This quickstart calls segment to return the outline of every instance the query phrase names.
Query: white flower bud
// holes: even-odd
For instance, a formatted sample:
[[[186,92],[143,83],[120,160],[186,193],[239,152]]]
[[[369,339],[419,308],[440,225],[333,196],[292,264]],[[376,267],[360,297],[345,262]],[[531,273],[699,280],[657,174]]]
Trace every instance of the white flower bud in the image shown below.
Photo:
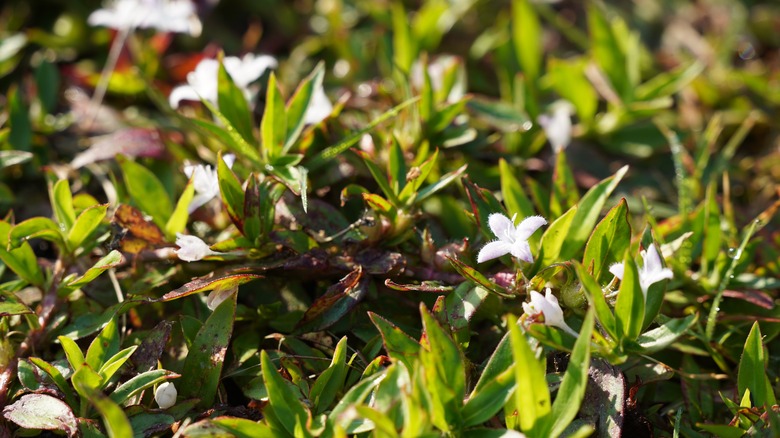
[[[155,400],[158,405],[161,409],[167,409],[175,405],[177,396],[177,390],[172,382],[164,382],[158,386],[155,392]]]

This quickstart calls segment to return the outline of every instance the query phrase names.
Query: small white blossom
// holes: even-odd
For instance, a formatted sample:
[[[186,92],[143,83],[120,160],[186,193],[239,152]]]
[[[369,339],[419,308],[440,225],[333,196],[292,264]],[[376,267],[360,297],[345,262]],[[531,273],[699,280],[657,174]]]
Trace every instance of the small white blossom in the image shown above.
[[[539,292],[535,291],[530,292],[531,301],[522,303],[524,311],[530,317],[536,317],[542,313],[545,325],[557,327],[574,336],[577,337],[577,333],[567,325],[563,317],[563,312],[556,297],[552,294],[551,290],[547,287],[545,296],[542,296]]]
[[[183,170],[186,176],[193,179],[193,183],[195,191],[195,195],[187,208],[190,214],[203,205],[220,194],[217,170],[208,165],[199,164],[195,165],[191,164],[186,164]],[[225,154],[223,159],[228,167],[232,169],[235,159],[235,155],[231,154]]]
[[[321,85],[315,89],[304,116],[304,124],[317,125],[326,118],[333,112],[333,106],[329,99],[325,93],[324,89]]]
[[[156,402],[161,409],[167,409],[175,405],[177,396],[177,390],[172,382],[164,382],[158,386],[155,392],[154,396]]]
[[[193,36],[198,36],[203,28],[197,16],[195,5],[189,0],[117,0],[110,3],[108,7],[94,11],[88,18],[88,23],[93,26],[103,26],[119,30],[131,30],[137,28],[152,28],[164,32],[187,33]]]
[[[187,84],[178,86],[173,89],[169,97],[170,107],[177,108],[182,100],[200,101],[202,98],[216,105],[218,100],[218,82],[219,62],[215,59],[202,59],[194,70],[187,75]],[[277,66],[276,58],[266,55],[257,56],[250,53],[241,58],[233,57],[226,57],[222,60],[226,70],[238,88],[242,90],[249,101],[252,97],[252,93],[249,88],[250,84],[262,76],[265,71]]]
[[[427,71],[431,82],[431,86],[434,91],[439,91],[445,86],[444,82],[446,74],[450,73],[454,69],[460,68],[461,61],[458,57],[451,55],[441,55],[428,64]],[[446,99],[447,102],[452,103],[456,102],[462,99],[465,94],[465,81],[464,70],[461,69],[455,74],[458,75],[453,84]],[[415,61],[411,67],[410,78],[412,86],[419,90],[423,88],[424,80],[422,65],[419,61]]]
[[[223,302],[227,299],[231,297],[232,294],[236,292],[238,288],[237,286],[235,286],[222,289],[215,289],[210,292],[206,299],[206,304],[209,309],[213,311]]]
[[[669,279],[673,278],[673,274],[671,270],[663,267],[661,259],[654,244],[651,244],[647,250],[641,252],[644,262],[643,266],[638,270],[640,287],[646,300],[648,290],[651,285],[665,279]],[[624,263],[617,263],[610,266],[609,271],[619,279],[622,280],[624,275]]]
[[[194,261],[198,261],[208,256],[221,254],[210,249],[208,244],[196,236],[177,233],[176,244],[180,248],[174,251],[180,260],[189,262]]]
[[[539,228],[548,222],[541,216],[533,216],[526,218],[518,225],[514,227],[514,215],[512,219],[500,213],[493,213],[488,218],[489,228],[496,236],[498,240],[487,243],[480,251],[477,258],[478,263],[480,263],[509,254],[521,260],[531,263],[533,262],[533,256],[527,241],[532,234]]]
[[[547,138],[555,152],[559,152],[567,148],[571,141],[572,131],[572,123],[571,119],[572,111],[571,105],[568,102],[556,104],[551,114],[542,114],[536,119],[543,129]]]

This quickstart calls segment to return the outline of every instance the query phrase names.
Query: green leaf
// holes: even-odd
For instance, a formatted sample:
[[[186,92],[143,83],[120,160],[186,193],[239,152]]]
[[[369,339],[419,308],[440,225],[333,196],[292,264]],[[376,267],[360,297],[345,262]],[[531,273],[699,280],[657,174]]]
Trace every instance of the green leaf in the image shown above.
[[[52,380],[58,388],[65,396],[66,401],[69,406],[77,406],[78,402],[75,394],[73,390],[59,370],[55,367],[42,359],[35,357],[30,357],[29,360],[36,366],[45,372]]]
[[[77,218],[75,223],[68,233],[67,238],[68,247],[72,250],[80,247],[84,242],[97,228],[106,216],[108,204],[103,204],[90,207],[84,210]]]
[[[277,438],[276,432],[264,423],[258,422],[243,418],[231,417],[217,417],[210,422],[229,432],[236,438]]]
[[[619,262],[630,246],[631,234],[631,229],[628,217],[628,208],[625,198],[622,198],[618,205],[612,208],[596,227],[587,242],[583,259],[583,265],[591,270],[598,284],[607,276],[609,266]]]
[[[116,250],[113,250],[98,261],[81,276],[70,281],[65,285],[62,288],[69,291],[75,290],[88,284],[108,269],[112,268],[122,263],[123,259],[122,253]]]
[[[43,59],[35,70],[35,79],[38,93],[37,94],[38,99],[41,103],[45,112],[49,114],[54,113],[59,93],[60,77],[58,67],[53,63],[45,59]]]
[[[417,54],[417,50],[412,39],[407,13],[404,8],[402,2],[393,2],[391,5],[391,10],[393,45],[393,60],[395,67],[399,68],[403,73],[409,73],[413,62]]]
[[[570,230],[576,225],[575,219],[580,208],[575,205],[564,214],[554,221],[545,231],[541,239],[540,253],[538,257],[535,266],[548,266],[555,262],[568,260],[568,258],[564,258],[563,253],[567,252],[566,239],[571,234]]]
[[[85,359],[83,354],[78,345],[71,338],[64,336],[59,336],[58,339],[60,342],[66,355],[68,361],[71,367],[74,371],[78,371],[85,363]]]
[[[576,417],[585,394],[588,381],[588,372],[590,364],[591,346],[591,339],[594,323],[594,310],[589,310],[586,316],[573,349],[566,371],[551,410],[552,422],[550,436],[559,436]]]
[[[347,338],[345,335],[338,343],[334,351],[331,364],[315,381],[311,388],[309,395],[309,399],[313,402],[315,409],[315,415],[325,411],[335,399],[338,392],[343,388],[347,373],[346,360]]]
[[[251,160],[253,164],[258,165],[261,163],[260,156],[255,147],[248,142],[230,125],[226,124],[219,126],[212,122],[200,119],[189,120],[202,130],[207,137],[214,136],[218,139],[220,143],[228,148],[239,156]],[[219,117],[225,118],[214,105],[209,102],[204,100],[203,102],[210,110],[214,114]]]
[[[618,297],[615,306],[615,314],[618,339],[623,343],[636,340],[640,334],[644,322],[645,298],[639,283],[639,275],[637,266],[629,251],[627,251],[623,260],[624,272],[618,293]]]
[[[419,171],[411,180],[407,181],[400,194],[399,195],[399,200],[403,203],[407,203],[414,197],[418,196],[418,191],[427,178],[433,168],[437,163],[439,149],[436,149],[433,154],[423,163],[418,167]]]
[[[62,233],[56,223],[50,219],[45,217],[35,217],[24,221],[14,226],[9,233],[9,248],[13,250],[20,247],[25,241],[35,238],[39,238],[50,241],[62,246],[64,242]]]
[[[696,323],[699,314],[694,314],[683,318],[671,319],[665,322],[658,327],[644,333],[638,337],[637,342],[641,348],[641,353],[648,354],[663,350],[674,342]]]
[[[214,290],[228,290],[262,277],[257,274],[251,274],[239,271],[228,271],[217,274],[212,273],[195,279],[170,292],[167,293],[155,301],[170,301],[182,298],[189,295]]]
[[[358,142],[364,135],[372,130],[377,126],[385,121],[398,115],[401,110],[414,103],[420,98],[415,97],[405,101],[389,110],[373,120],[369,125],[334,145],[327,148],[318,154],[310,161],[306,165],[307,169],[311,172],[316,170],[342,153]]]
[[[501,184],[501,193],[508,212],[510,217],[516,214],[520,217],[527,217],[534,216],[536,213],[531,202],[522,187],[519,181],[513,174],[513,170],[507,162],[503,158],[499,160],[499,168]]]
[[[388,356],[396,360],[403,362],[406,367],[411,369],[415,360],[419,357],[420,344],[414,339],[406,334],[398,327],[374,312],[368,312],[369,317],[380,333],[382,337],[384,346]]]
[[[609,335],[614,339],[618,339],[616,323],[614,315],[611,309],[607,303],[599,283],[589,274],[584,266],[575,261],[574,264],[577,274],[585,292],[589,302],[594,309],[599,323]]]
[[[179,198],[173,211],[164,228],[163,229],[167,238],[170,240],[174,240],[177,233],[184,231],[189,217],[189,205],[193,199],[195,194],[193,179],[191,178],[188,182]]]
[[[434,183],[427,186],[418,191],[416,195],[413,199],[412,204],[418,204],[460,178],[467,168],[467,164],[465,164],[457,169],[444,175]]]
[[[110,358],[118,352],[120,347],[120,341],[116,318],[112,318],[108,323],[95,338],[89,346],[86,357],[86,363],[94,370],[99,370],[106,362]]]
[[[243,229],[244,194],[241,184],[237,177],[224,161],[220,152],[217,159],[217,176],[222,200],[230,217],[233,222],[239,229]]]
[[[326,292],[312,303],[296,326],[296,332],[302,333],[322,330],[336,323],[357,305],[367,295],[370,282],[361,265],[358,265],[356,268],[335,284],[328,288]]]
[[[101,416],[109,437],[112,438],[123,438],[133,436],[133,430],[127,417],[121,407],[115,403],[107,396],[86,382],[88,381],[93,382],[96,375],[99,380],[99,376],[86,365],[74,374],[73,379],[74,386],[81,395],[88,399]],[[76,374],[87,373],[93,374],[90,378],[77,378]]]
[[[543,44],[541,38],[543,34],[537,14],[528,0],[514,0],[512,4],[512,34],[515,51],[518,61],[525,75],[528,79],[530,83],[535,83],[539,77],[541,69]]]
[[[52,188],[50,193],[52,206],[57,220],[62,230],[67,231],[72,227],[76,219],[73,203],[73,199],[68,180],[67,179],[63,179],[56,182]]]
[[[567,161],[565,151],[556,152],[556,162],[553,177],[553,190],[551,191],[550,208],[550,215],[555,218],[578,202],[578,189],[572,172]]]
[[[600,5],[593,3],[588,3],[587,8],[588,27],[590,35],[590,48],[592,56],[607,76],[616,92],[625,100],[634,91],[630,89],[628,78],[628,60],[621,44],[614,31],[612,22],[605,17]]]
[[[493,127],[505,133],[514,132],[523,132],[529,130],[533,125],[527,114],[519,110],[512,105],[505,102],[474,96],[465,104],[475,115],[479,119]]]
[[[250,110],[243,91],[235,83],[223,64],[222,56],[220,56],[218,75],[218,80],[217,99],[219,110],[235,129],[237,133],[243,137],[248,142],[255,142],[252,123],[252,114]]]
[[[550,58],[548,62],[547,77],[551,82],[552,86],[559,95],[573,104],[580,119],[587,124],[591,123],[598,108],[598,95],[585,74],[585,69],[587,65],[587,61],[581,57],[575,57],[568,59],[558,59]]]
[[[18,248],[9,251],[6,249],[9,243],[9,235],[12,228],[11,224],[5,221],[0,221],[0,260],[22,279],[28,283],[43,288],[44,284],[44,279],[43,274],[38,263],[37,258],[31,247],[27,242],[23,242]]]
[[[271,361],[266,351],[264,349],[261,353],[261,364],[263,377],[268,393],[269,403],[274,413],[286,431],[292,436],[298,436],[301,432],[305,433],[305,428],[302,432],[301,427],[307,424],[310,414],[277,370],[275,365]]]
[[[120,155],[117,160],[122,170],[129,195],[137,206],[146,213],[151,216],[154,223],[161,228],[165,226],[172,213],[173,207],[169,196],[161,182],[154,173],[143,166]]]
[[[744,394],[746,390],[750,391],[753,406],[760,407],[771,406],[777,403],[774,394],[772,386],[766,374],[766,362],[760,327],[756,320],[753,325],[745,343],[739,365],[737,382],[739,394]]]
[[[577,211],[572,223],[573,225],[567,236],[561,252],[561,259],[568,260],[574,257],[586,242],[591,234],[595,225],[608,198],[629,169],[627,165],[621,168],[612,176],[605,179],[589,190],[580,200]]]
[[[78,427],[77,419],[72,410],[67,404],[55,397],[45,394],[25,394],[12,404],[5,407],[2,412],[5,419],[25,429],[42,430],[55,430],[64,432],[71,436],[76,436]]]
[[[312,101],[315,90],[319,89],[322,85],[325,73],[325,63],[321,60],[312,72],[301,82],[293,95],[289,100],[287,104],[286,113],[287,126],[286,127],[286,140],[282,151],[282,155],[287,154],[298,139],[305,125],[305,115]]]
[[[267,159],[272,159],[282,154],[286,142],[287,134],[287,115],[284,100],[278,87],[275,74],[272,71],[267,85],[266,104],[261,123],[261,133],[263,156]]]
[[[521,429],[530,436],[548,436],[551,406],[550,401],[550,396],[545,377],[545,369],[543,363],[537,359],[525,336],[521,331],[514,316],[510,316],[508,321],[510,341],[515,362],[515,378],[517,385],[514,404],[518,408],[519,422]]]
[[[130,357],[134,353],[138,346],[132,346],[118,352],[107,360],[100,368],[98,373],[99,373],[103,381],[103,387],[107,384],[113,376]]]
[[[0,301],[0,317],[6,316],[19,315],[30,314],[34,313],[32,309],[22,303],[15,302],[11,301]]]
[[[399,206],[400,204],[396,191],[392,188],[385,172],[376,165],[373,158],[362,152],[359,153],[364,163],[389,202],[394,206]]]
[[[198,332],[185,360],[180,381],[179,391],[183,397],[193,397],[201,399],[197,405],[205,409],[213,404],[232,331],[235,317],[236,305],[236,294],[234,293],[231,297],[223,301],[212,313]]]
[[[509,335],[505,335],[491,356],[475,387],[464,406],[462,411],[463,423],[466,428],[484,423],[498,413],[501,409],[514,394],[516,385],[513,354]]]
[[[116,403],[120,405],[135,395],[144,390],[176,377],[181,377],[177,374],[166,370],[152,370],[137,375],[120,385],[110,394],[110,398]]]
[[[423,365],[423,370],[430,394],[432,406],[431,418],[433,423],[443,431],[454,430],[459,430],[462,422],[460,411],[465,393],[465,370],[464,361],[460,351],[455,343],[428,311],[424,304],[421,304],[420,311],[422,318],[425,336],[425,340],[420,351],[420,359]]]
[[[34,156],[34,154],[30,152],[14,150],[4,150],[0,152],[0,169],[24,163],[30,161]],[[0,130],[0,143],[3,143],[2,134],[3,130]]]
[[[29,115],[29,109],[24,101],[24,97],[18,86],[14,85],[9,88],[7,95],[7,100],[8,116],[11,131],[8,138],[8,142],[14,150],[30,151],[32,144],[33,130]]]

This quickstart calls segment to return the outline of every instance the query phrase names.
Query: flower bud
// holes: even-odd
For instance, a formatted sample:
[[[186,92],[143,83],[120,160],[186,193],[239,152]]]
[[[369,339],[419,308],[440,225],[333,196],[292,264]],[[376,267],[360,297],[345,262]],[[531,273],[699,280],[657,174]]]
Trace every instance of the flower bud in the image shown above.
[[[177,394],[177,390],[172,382],[164,382],[158,386],[155,392],[155,400],[158,405],[161,409],[167,409],[173,406],[176,402]]]

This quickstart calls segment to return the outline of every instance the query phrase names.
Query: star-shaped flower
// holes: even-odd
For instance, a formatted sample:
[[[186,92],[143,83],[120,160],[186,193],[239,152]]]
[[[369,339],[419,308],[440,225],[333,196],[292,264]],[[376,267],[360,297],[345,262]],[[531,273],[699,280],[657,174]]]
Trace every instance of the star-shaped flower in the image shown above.
[[[153,28],[163,32],[187,33],[196,37],[201,33],[202,25],[196,13],[195,5],[189,0],[117,0],[110,3],[108,7],[96,10],[88,17],[88,24],[95,26],[103,26],[119,30],[131,30],[137,28]]]
[[[208,244],[196,236],[177,233],[176,244],[180,248],[174,251],[181,260],[189,262],[198,261],[208,256],[223,254],[218,252],[211,250]]]
[[[217,171],[210,166],[201,164],[194,165],[192,164],[186,164],[183,170],[186,176],[193,179],[193,183],[196,194],[188,206],[188,210],[190,214],[198,208],[215,197],[219,196],[220,192]],[[236,157],[232,154],[225,154],[223,159],[228,167],[232,168]]]
[[[576,337],[579,334],[567,325],[563,317],[563,312],[556,297],[552,294],[551,290],[547,287],[545,296],[542,296],[539,292],[535,291],[530,292],[531,301],[522,303],[525,314],[532,318],[538,318],[539,315],[543,315],[543,321],[545,325],[557,327]]]
[[[533,262],[533,257],[527,240],[536,230],[548,222],[541,216],[533,216],[526,218],[518,225],[514,227],[514,215],[512,219],[500,213],[493,213],[488,218],[489,228],[496,236],[498,240],[487,243],[480,251],[476,260],[480,263],[509,254],[521,260],[531,263]]]
[[[557,104],[550,115],[546,114],[541,115],[536,119],[543,129],[547,138],[556,153],[567,148],[571,141],[572,131],[571,110],[571,105],[566,102]]]
[[[194,70],[187,75],[187,84],[175,87],[169,96],[169,102],[172,108],[177,108],[182,100],[198,101],[202,98],[216,105],[218,98],[218,80],[219,62],[214,59],[202,59]],[[240,58],[234,57],[226,57],[222,60],[226,70],[238,88],[242,90],[249,101],[252,97],[252,93],[249,88],[250,84],[262,76],[266,70],[277,66],[277,59],[267,55],[256,55],[249,53]]]
[[[640,284],[644,297],[646,298],[649,287],[653,284],[665,279],[669,279],[673,278],[673,274],[671,270],[663,267],[661,258],[654,244],[651,244],[647,250],[641,252],[644,262],[643,266],[638,271]],[[624,263],[617,263],[610,266],[609,271],[622,281],[624,273]]]

